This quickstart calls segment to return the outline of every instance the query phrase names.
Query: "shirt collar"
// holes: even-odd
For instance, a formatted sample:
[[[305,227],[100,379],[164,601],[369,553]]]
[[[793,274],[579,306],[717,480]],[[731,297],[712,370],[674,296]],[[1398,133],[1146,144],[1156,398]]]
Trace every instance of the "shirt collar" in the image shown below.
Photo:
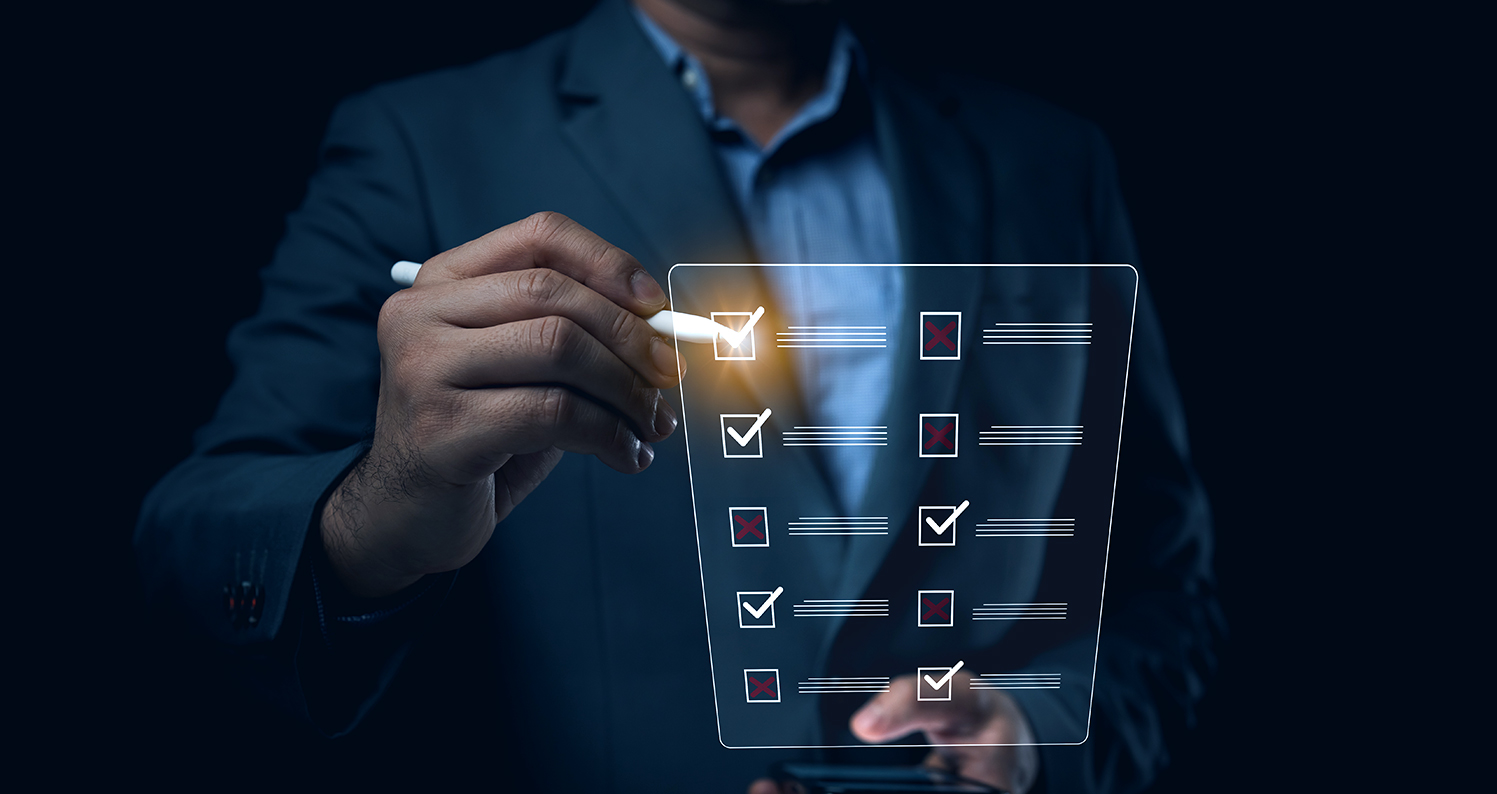
[[[845,24],[839,23],[833,38],[823,89],[807,102],[763,150],[762,154],[767,158],[784,142],[804,130],[834,116],[842,105],[852,68],[857,68],[860,77],[866,77],[866,57],[858,40]],[[691,97],[704,121],[713,131],[733,131],[739,133],[745,145],[754,146],[753,142],[732,120],[717,114],[709,81],[700,63],[651,19],[630,2],[629,7],[648,38]]]

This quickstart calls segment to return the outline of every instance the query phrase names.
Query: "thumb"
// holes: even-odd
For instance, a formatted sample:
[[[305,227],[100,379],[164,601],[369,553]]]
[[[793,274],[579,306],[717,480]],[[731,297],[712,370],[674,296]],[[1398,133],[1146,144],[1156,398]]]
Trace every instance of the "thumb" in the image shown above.
[[[917,677],[913,675],[901,676],[892,682],[888,691],[873,698],[855,713],[850,720],[850,727],[855,736],[868,743],[884,743],[917,731],[947,735],[963,733],[981,720],[980,705],[966,685],[967,673],[961,672],[952,683],[953,697],[948,701],[917,701]]]

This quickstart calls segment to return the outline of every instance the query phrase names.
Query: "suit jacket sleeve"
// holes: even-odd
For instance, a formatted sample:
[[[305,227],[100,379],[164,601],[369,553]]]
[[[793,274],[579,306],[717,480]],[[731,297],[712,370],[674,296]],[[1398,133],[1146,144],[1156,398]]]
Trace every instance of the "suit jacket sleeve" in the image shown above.
[[[371,704],[397,665],[413,621],[365,621],[363,636],[345,635],[344,650],[362,646],[356,664],[363,667],[334,699],[318,691],[317,661],[336,639],[326,628],[359,625],[359,621],[336,622],[326,611],[341,603],[325,574],[317,591],[311,567],[320,552],[315,526],[324,500],[359,456],[377,398],[379,366],[375,329],[380,306],[392,291],[387,268],[398,259],[424,260],[432,253],[416,163],[397,121],[372,95],[349,99],[334,114],[304,204],[288,218],[286,233],[263,277],[263,301],[256,315],[233,329],[228,346],[236,375],[210,423],[198,431],[191,456],[170,472],[147,497],[134,538],[145,588],[154,604],[177,613],[199,632],[232,651],[259,687],[330,734],[346,730]],[[244,582],[259,597],[251,616],[225,609],[230,587]],[[395,605],[378,604],[381,617],[405,610],[433,584],[425,581]]]
[[[1096,678],[1087,742],[1078,747],[1042,747],[1043,775],[1049,792],[1126,792],[1144,789],[1168,761],[1167,744],[1194,721],[1194,709],[1216,664],[1215,650],[1225,630],[1214,589],[1211,516],[1205,492],[1190,463],[1183,410],[1170,370],[1159,324],[1146,287],[1139,283],[1101,634],[1095,653],[1089,639],[1079,647],[1063,647],[1034,660],[1031,671],[1063,669],[1085,679],[1095,656]],[[1100,133],[1094,131],[1092,229],[1095,262],[1136,264],[1138,259],[1118,185],[1112,155]],[[1047,720],[1085,720],[1085,702],[1073,712],[1038,704],[1026,709],[1043,741]],[[1021,703],[1034,697],[1015,692]]]

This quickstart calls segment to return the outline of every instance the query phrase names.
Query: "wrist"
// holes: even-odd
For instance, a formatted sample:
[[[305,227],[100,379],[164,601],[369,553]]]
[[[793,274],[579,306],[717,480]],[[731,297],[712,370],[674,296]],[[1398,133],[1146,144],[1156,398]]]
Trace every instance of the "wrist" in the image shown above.
[[[319,517],[319,536],[329,565],[343,587],[354,595],[367,598],[388,596],[408,587],[420,579],[422,574],[391,565],[377,550],[378,529],[370,525],[370,510],[357,491],[358,471],[365,462],[361,461],[335,489],[323,507]]]

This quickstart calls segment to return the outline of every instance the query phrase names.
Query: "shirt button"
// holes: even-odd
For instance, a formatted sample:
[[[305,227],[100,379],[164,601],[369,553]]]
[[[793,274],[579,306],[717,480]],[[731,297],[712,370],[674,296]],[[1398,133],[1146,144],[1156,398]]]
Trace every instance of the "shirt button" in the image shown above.
[[[690,90],[694,90],[697,86],[699,79],[696,70],[688,68],[682,72],[681,78],[683,85]]]

